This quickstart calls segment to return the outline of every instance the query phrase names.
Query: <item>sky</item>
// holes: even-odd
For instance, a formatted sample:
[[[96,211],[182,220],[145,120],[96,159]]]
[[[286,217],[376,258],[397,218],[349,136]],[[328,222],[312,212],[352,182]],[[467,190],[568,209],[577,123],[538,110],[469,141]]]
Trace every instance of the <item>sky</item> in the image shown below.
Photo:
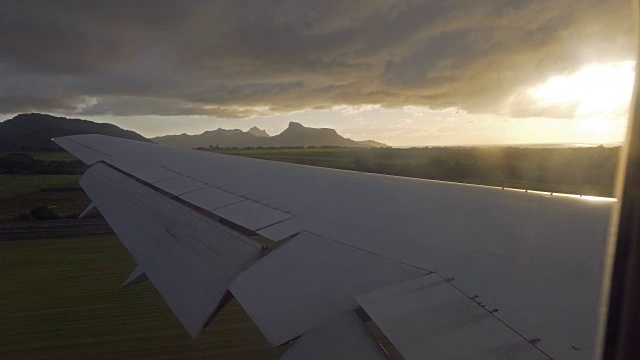
[[[302,0],[140,1],[8,1],[3,1],[0,24],[0,119],[8,119],[19,113],[38,112],[112,123],[148,136],[184,133],[194,134],[220,127],[247,129],[255,125],[274,135],[285,129],[290,120],[312,127],[332,127],[342,135],[358,140],[373,139],[393,146],[542,143],[609,143],[623,140],[634,75],[636,43],[630,0],[355,0],[333,1]]]

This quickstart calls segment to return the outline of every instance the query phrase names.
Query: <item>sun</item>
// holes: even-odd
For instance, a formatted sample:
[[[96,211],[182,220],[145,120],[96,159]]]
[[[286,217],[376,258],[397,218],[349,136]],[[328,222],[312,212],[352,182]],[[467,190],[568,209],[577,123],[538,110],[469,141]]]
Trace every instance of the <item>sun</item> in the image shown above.
[[[611,123],[617,120],[624,119],[627,115],[634,82],[634,68],[635,64],[632,60],[616,63],[587,65],[572,74],[550,77],[543,83],[533,88],[528,91],[529,96],[541,105],[547,107],[570,107],[575,108],[574,119],[578,121],[580,129],[589,132],[600,133],[612,130]]]

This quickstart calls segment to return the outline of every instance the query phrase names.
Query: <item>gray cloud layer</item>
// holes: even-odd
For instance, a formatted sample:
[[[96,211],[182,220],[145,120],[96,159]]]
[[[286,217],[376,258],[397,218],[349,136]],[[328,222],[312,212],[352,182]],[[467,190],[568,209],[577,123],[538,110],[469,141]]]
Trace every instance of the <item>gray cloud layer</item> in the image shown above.
[[[435,108],[458,107],[473,112],[495,112],[504,101],[519,90],[553,75],[573,71],[583,64],[631,59],[635,56],[631,10],[628,0],[479,0],[441,1],[397,0],[321,1],[314,0],[222,1],[14,1],[4,2],[0,21],[0,113],[42,111],[91,115],[211,115],[221,117],[243,117],[262,113],[328,107],[340,104],[425,105]],[[529,104],[511,112],[513,116],[530,116],[540,112]],[[543,109],[547,116],[562,116],[566,109],[556,112]]]

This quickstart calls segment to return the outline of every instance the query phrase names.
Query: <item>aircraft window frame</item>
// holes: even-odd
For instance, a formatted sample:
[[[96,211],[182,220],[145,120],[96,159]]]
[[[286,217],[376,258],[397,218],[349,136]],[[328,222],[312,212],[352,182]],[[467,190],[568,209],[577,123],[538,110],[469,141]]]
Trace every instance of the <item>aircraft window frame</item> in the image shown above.
[[[605,258],[605,269],[602,291],[600,334],[598,348],[601,359],[637,359],[640,352],[640,294],[640,106],[638,85],[640,78],[638,63],[636,63],[636,74],[627,130],[626,142],[620,157],[616,188],[616,194],[619,201],[612,214],[609,236]],[[636,34],[640,34],[638,27],[638,3],[634,2],[636,21]]]

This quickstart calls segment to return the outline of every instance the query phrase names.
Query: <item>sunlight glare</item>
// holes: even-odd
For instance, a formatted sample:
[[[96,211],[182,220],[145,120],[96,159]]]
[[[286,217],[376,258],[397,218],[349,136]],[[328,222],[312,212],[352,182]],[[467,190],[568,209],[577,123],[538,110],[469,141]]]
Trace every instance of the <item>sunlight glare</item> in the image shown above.
[[[578,125],[580,129],[586,132],[593,132],[602,133],[611,130],[612,126],[612,122],[605,119],[599,118],[593,118],[589,117],[591,118],[580,119]]]
[[[617,63],[587,65],[573,74],[551,77],[544,83],[529,90],[529,96],[542,105],[549,106],[575,106],[574,118],[578,121],[579,128],[586,132],[601,133],[613,131],[612,120],[617,120],[626,117],[633,88],[635,63],[631,60]]]

